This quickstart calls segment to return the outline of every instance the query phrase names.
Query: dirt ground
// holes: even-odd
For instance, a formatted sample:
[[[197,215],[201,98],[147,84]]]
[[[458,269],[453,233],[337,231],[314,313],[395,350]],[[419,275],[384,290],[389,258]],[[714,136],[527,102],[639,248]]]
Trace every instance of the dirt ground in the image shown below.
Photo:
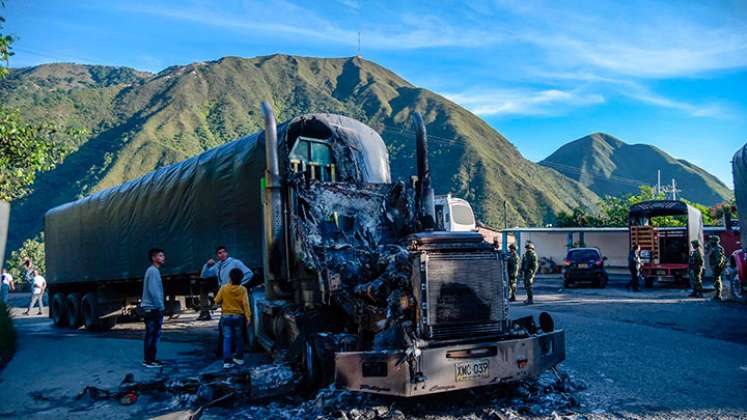
[[[607,289],[562,289],[560,278],[552,276],[536,279],[536,305],[529,307],[517,302],[512,307],[512,317],[548,311],[555,318],[557,327],[566,330],[567,360],[559,367],[571,377],[574,386],[556,386],[552,377],[542,377],[538,384],[519,385],[514,389],[498,388],[472,393],[444,394],[438,397],[413,400],[367,398],[359,395],[326,391],[306,402],[297,395],[257,405],[230,409],[209,409],[203,412],[205,418],[229,416],[240,418],[290,418],[317,415],[320,411],[334,418],[495,418],[560,416],[574,418],[747,418],[747,306],[704,299],[688,299],[684,290],[660,288],[634,293],[624,290],[625,278],[614,275]],[[122,324],[103,334],[53,328],[47,316],[24,316],[19,308],[13,310],[19,335],[19,348],[14,358],[0,374],[0,417],[27,418],[142,418],[169,412],[163,401],[144,394],[132,405],[76,397],[87,387],[116,388],[129,372],[137,382],[197,374],[217,364],[213,353],[217,332],[217,321],[196,321],[193,313],[166,322],[158,357],[168,363],[161,371],[142,368],[142,323]],[[543,392],[549,393],[536,404],[553,407],[557,398],[565,398],[563,408],[571,401],[572,408],[554,411],[511,410],[511,404],[527,404],[527,399],[538,399]],[[255,366],[270,362],[266,354],[251,354],[248,365]],[[13,305],[26,305],[28,295],[13,295]]]

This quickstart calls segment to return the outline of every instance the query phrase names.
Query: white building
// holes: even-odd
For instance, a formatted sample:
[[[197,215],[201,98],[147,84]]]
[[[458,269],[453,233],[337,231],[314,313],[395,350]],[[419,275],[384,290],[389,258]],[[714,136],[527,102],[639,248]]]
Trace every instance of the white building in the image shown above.
[[[627,260],[629,249],[629,241],[628,228],[595,228],[583,227],[561,228],[518,228],[503,229],[502,234],[502,249],[511,243],[516,243],[519,253],[522,253],[528,240],[534,244],[539,256],[552,259],[556,264],[561,264],[570,248],[577,247],[594,247],[600,249],[602,255],[607,257],[607,266],[613,268],[627,268]]]

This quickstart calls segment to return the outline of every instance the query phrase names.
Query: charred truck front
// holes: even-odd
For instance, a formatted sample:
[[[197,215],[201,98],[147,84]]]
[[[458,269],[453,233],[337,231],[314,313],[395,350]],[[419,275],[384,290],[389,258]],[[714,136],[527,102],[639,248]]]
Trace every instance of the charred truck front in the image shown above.
[[[412,114],[416,129],[417,177],[413,184],[391,183],[386,146],[375,131],[357,121],[344,117],[325,114],[300,117],[276,130],[271,111],[265,103],[267,170],[263,197],[265,252],[264,287],[252,289],[251,298],[255,314],[255,345],[300,360],[307,387],[324,386],[333,381],[341,388],[394,395],[412,396],[507,382],[534,376],[564,360],[564,333],[554,330],[550,315],[542,314],[539,328],[530,317],[511,322],[508,317],[507,279],[503,255],[477,233],[435,231],[434,195],[429,171],[426,130],[419,113]]]
[[[513,381],[533,376],[565,359],[563,331],[554,331],[552,319],[543,312],[537,325],[531,317],[510,321],[504,256],[475,232],[437,232],[424,122],[414,113],[418,174],[413,183],[391,181],[387,148],[375,130],[351,118],[329,114],[304,115],[277,126],[270,106],[263,102],[265,129],[110,189],[48,211],[45,220],[47,268],[53,322],[62,327],[110,328],[116,318],[137,305],[147,262],[144,256],[150,246],[166,249],[168,263],[161,268],[168,308],[195,307],[201,283],[200,268],[217,244],[225,245],[254,271],[262,283],[249,290],[253,315],[252,345],[298,363],[309,389],[335,382],[339,388],[396,395],[411,396]],[[201,306],[208,299],[202,286]]]

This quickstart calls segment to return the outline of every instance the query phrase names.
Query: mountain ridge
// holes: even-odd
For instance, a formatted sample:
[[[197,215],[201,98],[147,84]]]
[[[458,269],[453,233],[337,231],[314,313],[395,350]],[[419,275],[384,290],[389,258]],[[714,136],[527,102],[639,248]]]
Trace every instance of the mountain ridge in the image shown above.
[[[359,119],[381,133],[389,149],[394,178],[405,179],[415,173],[414,140],[411,124],[412,111],[423,113],[429,134],[434,136],[429,152],[436,193],[450,192],[471,202],[481,220],[497,226],[503,219],[503,200],[507,202],[507,219],[513,225],[552,223],[557,212],[597,200],[594,192],[555,171],[526,160],[510,142],[486,122],[438,94],[416,86],[378,64],[357,57],[329,59],[278,54],[251,58],[227,57],[212,61],[169,67],[155,74],[108,66],[57,64],[10,71],[12,75],[0,83],[0,101],[20,109],[25,117],[88,130],[91,134],[80,142],[56,169],[40,174],[30,196],[13,203],[9,249],[39,231],[44,210],[117,184],[263,128],[259,104],[261,100],[270,99],[279,122],[310,112],[333,112]]]
[[[662,182],[666,184],[673,178],[677,181],[678,188],[682,189],[681,195],[689,200],[708,205],[715,205],[731,197],[732,191],[716,177],[687,160],[675,158],[656,146],[641,143],[629,144],[612,135],[600,132],[596,132],[564,144],[538,164],[551,167],[586,186],[599,195],[621,195],[625,193],[637,193],[639,185],[655,185],[657,181],[657,169],[661,170]]]

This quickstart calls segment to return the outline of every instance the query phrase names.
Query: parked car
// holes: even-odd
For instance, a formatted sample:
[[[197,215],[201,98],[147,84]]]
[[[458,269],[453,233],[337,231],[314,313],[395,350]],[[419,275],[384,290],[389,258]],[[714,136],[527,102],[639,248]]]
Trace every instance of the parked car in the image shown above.
[[[569,288],[578,284],[589,284],[595,287],[603,288],[606,287],[608,280],[608,274],[605,269],[604,262],[608,259],[602,255],[598,248],[575,248],[568,251],[567,255],[563,262],[564,264],[563,273],[564,287]]]

